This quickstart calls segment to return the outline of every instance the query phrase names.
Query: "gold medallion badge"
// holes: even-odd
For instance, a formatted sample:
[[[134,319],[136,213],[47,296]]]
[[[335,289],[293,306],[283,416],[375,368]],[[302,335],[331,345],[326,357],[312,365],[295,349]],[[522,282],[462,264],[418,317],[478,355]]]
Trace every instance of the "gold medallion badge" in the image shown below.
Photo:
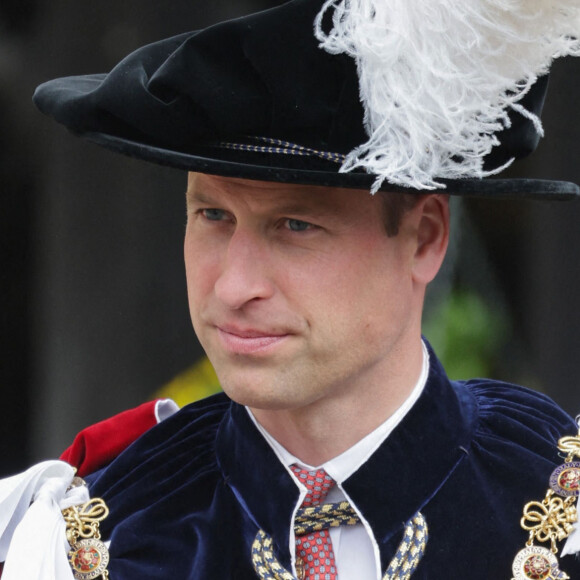
[[[99,498],[94,498],[83,504],[70,507],[62,511],[66,526],[67,539],[71,547],[68,556],[72,571],[76,580],[93,580],[99,578],[106,580],[110,579],[107,569],[109,561],[109,553],[106,545],[102,542],[99,527],[100,522],[106,518],[109,511],[104,501]]]
[[[513,563],[512,570],[515,580],[552,580],[568,578],[568,576],[563,574],[558,568],[558,561],[555,555],[551,551],[546,548],[538,546],[532,546],[523,549],[517,555]]]
[[[75,579],[80,580],[92,580],[99,577],[108,578],[108,573],[106,569],[109,561],[109,557],[108,550],[104,543],[99,540],[93,539],[85,539],[79,541],[72,545],[69,554],[69,560]]]

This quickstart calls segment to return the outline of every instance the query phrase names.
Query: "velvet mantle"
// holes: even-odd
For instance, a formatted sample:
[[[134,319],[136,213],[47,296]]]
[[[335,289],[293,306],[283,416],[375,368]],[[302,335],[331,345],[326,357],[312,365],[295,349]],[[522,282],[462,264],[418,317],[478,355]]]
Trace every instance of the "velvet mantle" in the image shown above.
[[[433,354],[425,392],[394,432],[359,470],[344,483],[344,490],[371,526],[380,550],[382,569],[386,569],[401,539],[404,523],[420,509],[431,531],[425,555],[412,580],[431,579],[510,580],[513,556],[523,547],[527,537],[519,523],[525,502],[543,499],[551,470],[561,462],[555,444],[560,435],[577,433],[575,423],[546,397],[524,388],[488,380],[450,382]],[[250,548],[259,527],[273,536],[276,554],[285,567],[290,567],[289,531],[292,514],[300,491],[253,424],[244,408],[228,400],[225,395],[218,395],[189,406],[143,435],[107,467],[87,478],[93,496],[104,497],[112,513],[101,526],[104,538],[111,540],[110,575],[115,580],[153,579],[256,580],[250,559]],[[580,578],[580,560],[567,556],[559,561],[571,578]]]

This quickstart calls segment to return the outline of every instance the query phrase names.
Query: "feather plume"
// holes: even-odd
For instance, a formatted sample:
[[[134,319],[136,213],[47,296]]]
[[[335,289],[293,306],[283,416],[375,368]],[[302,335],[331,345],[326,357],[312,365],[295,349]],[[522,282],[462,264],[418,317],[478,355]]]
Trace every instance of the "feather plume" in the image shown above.
[[[346,53],[356,60],[358,69],[361,99],[365,110],[365,126],[369,139],[350,153],[340,171],[346,172],[360,167],[378,176],[372,190],[376,192],[384,180],[419,189],[433,189],[445,187],[436,179],[449,178],[484,177],[483,159],[498,142],[495,133],[509,126],[508,110],[515,109],[532,119],[541,135],[541,121],[521,106],[520,101],[540,75],[546,73],[553,59],[568,55],[580,56],[580,5],[577,0],[326,0],[315,22],[315,33],[321,47],[333,54]],[[322,28],[331,10],[332,28],[328,33]]]
[[[580,554],[580,525],[576,524],[572,533],[569,537],[562,551],[562,556]],[[580,508],[580,505],[577,507]]]

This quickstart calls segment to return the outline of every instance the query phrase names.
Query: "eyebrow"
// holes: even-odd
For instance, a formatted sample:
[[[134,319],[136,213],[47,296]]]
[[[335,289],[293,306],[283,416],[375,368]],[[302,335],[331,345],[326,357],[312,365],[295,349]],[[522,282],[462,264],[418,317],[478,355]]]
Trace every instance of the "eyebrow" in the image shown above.
[[[312,205],[304,203],[290,201],[286,203],[282,202],[273,209],[278,213],[282,214],[315,216],[318,217],[331,213],[327,207],[321,203],[316,203]],[[189,188],[186,193],[188,201],[198,203],[210,205],[218,203],[215,199],[201,191],[197,191]]]
[[[277,212],[282,214],[299,215],[303,215],[318,216],[327,215],[331,212],[321,204],[308,205],[299,203],[289,203],[285,204],[283,203],[276,207]]]
[[[209,197],[202,192],[191,189],[188,188],[186,192],[186,198],[189,203],[194,202],[211,205],[216,201]]]

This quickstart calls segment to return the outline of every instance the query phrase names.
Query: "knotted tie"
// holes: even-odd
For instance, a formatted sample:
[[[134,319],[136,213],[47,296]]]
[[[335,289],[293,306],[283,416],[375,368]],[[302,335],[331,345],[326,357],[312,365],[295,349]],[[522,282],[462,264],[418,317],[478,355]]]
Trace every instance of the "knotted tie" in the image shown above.
[[[337,576],[335,558],[329,533],[327,529],[311,530],[296,536],[296,551],[297,559],[296,566],[298,578],[306,580],[336,580]],[[335,484],[334,480],[322,469],[315,471],[307,471],[294,465],[290,468],[307,489],[307,493],[300,508],[308,508],[320,505]]]

